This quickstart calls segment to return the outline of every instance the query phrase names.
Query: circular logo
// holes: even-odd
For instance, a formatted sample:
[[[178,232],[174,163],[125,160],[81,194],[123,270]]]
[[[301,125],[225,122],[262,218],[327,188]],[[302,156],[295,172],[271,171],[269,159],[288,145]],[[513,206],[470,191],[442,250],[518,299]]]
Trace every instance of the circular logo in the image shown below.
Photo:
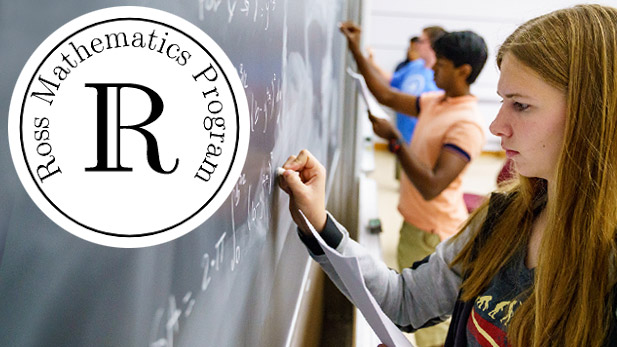
[[[140,7],[115,7],[89,13],[71,21],[52,34],[38,47],[21,72],[12,97],[9,118],[9,138],[11,153],[18,175],[27,192],[42,211],[59,226],[79,237],[101,245],[132,248],[161,244],[183,235],[206,221],[225,201],[242,171],[248,151],[250,122],[246,97],[236,70],[221,48],[205,33],[191,23],[163,11]]]

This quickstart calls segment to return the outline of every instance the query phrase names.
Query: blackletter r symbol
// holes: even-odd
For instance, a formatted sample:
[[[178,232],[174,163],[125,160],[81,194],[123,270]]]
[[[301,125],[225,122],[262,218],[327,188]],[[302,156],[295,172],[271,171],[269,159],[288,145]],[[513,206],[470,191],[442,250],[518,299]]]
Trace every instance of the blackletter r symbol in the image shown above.
[[[174,167],[169,171],[162,170],[160,161],[157,141],[153,135],[143,127],[153,122],[160,117],[163,111],[164,105],[162,100],[158,94],[151,89],[142,85],[126,83],[86,83],[85,86],[97,89],[97,165],[94,167],[86,168],[85,171],[132,171],[132,168],[121,166],[120,153],[120,129],[130,129],[138,132],[146,139],[147,151],[147,159],[150,166],[154,171],[163,174],[169,174],[175,171],[178,166],[178,159],[176,158]],[[147,94],[151,102],[151,112],[149,116],[146,120],[139,124],[127,126],[120,125],[120,105],[121,103],[120,92],[122,88],[132,88],[141,90]],[[109,149],[113,150],[114,143],[110,144],[108,140],[108,90],[116,89],[116,114],[117,118],[116,127],[117,136],[115,145],[116,155],[116,163],[110,166],[108,157]]]

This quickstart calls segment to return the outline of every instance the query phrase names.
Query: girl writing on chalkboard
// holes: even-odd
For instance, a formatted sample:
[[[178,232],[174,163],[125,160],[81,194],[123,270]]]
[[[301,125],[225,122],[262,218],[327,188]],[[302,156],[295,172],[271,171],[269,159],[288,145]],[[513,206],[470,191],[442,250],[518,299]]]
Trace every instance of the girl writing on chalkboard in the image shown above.
[[[325,168],[306,150],[288,159],[280,185],[290,196],[290,211],[313,258],[319,262],[336,284],[340,282],[297,210],[302,211],[329,244],[343,254],[358,256],[367,286],[387,315],[404,331],[413,331],[453,316],[445,346],[513,345],[518,346],[605,346],[616,344],[617,215],[617,9],[598,5],[583,5],[558,11],[530,20],[515,30],[498,50],[497,63],[501,71],[497,91],[503,99],[501,109],[490,127],[491,132],[500,137],[506,155],[515,162],[519,177],[510,186],[492,194],[491,199],[475,212],[456,236],[440,244],[434,253],[398,274],[379,261],[372,259],[362,247],[348,237],[347,231],[324,209]]]

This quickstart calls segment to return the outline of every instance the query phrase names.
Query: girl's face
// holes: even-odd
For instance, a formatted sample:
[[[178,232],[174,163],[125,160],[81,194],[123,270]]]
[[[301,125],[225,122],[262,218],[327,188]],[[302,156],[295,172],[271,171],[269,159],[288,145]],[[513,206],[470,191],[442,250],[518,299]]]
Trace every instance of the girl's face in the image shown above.
[[[566,98],[564,92],[550,85],[539,77],[533,70],[523,64],[511,54],[506,53],[502,61],[497,93],[503,98],[502,105],[496,118],[489,127],[491,133],[501,138],[501,145],[506,152],[506,156],[514,161],[517,169],[520,174],[527,177],[536,177],[551,180],[555,179],[556,167],[564,137],[564,133],[566,114]]]

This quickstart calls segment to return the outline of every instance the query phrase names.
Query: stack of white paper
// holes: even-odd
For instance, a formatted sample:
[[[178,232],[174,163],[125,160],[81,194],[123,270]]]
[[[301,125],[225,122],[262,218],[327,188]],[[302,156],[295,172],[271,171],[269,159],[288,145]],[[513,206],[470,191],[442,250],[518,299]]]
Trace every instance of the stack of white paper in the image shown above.
[[[391,120],[391,118],[383,109],[368,89],[366,82],[363,76],[355,72],[351,68],[347,67],[347,72],[356,82],[360,90],[360,94],[365,102],[369,111],[376,117]]]

